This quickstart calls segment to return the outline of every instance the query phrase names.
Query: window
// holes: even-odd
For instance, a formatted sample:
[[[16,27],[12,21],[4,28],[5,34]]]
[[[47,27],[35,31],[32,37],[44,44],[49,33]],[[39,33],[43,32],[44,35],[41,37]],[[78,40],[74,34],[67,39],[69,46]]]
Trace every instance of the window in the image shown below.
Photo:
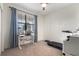
[[[36,27],[35,27],[36,24],[35,24],[35,15],[28,14],[23,12],[25,12],[17,11],[17,33],[19,35],[22,32],[23,33],[25,31],[26,36],[28,34],[28,35],[31,35],[33,40],[35,39],[35,35],[37,35],[37,34],[35,34],[36,31],[35,31]],[[26,33],[27,33],[27,34]]]
[[[25,31],[25,14],[24,14],[21,12],[20,11],[17,15],[17,34],[21,33],[19,32]]]

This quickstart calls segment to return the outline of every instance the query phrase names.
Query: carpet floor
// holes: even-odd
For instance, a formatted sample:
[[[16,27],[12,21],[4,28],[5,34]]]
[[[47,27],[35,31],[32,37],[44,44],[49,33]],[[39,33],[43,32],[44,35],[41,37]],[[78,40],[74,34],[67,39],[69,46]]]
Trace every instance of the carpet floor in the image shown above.
[[[17,46],[17,48],[8,49],[3,52],[2,51],[2,56],[62,56],[62,51],[53,47],[48,46],[46,42],[42,41],[32,44],[28,44],[21,47],[24,49],[20,50]]]

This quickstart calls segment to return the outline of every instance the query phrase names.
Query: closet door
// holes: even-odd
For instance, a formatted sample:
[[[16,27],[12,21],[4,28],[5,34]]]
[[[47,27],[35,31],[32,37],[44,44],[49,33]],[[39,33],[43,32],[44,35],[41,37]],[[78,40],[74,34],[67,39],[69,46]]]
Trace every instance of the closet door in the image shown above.
[[[0,56],[1,54],[1,8],[0,10]]]

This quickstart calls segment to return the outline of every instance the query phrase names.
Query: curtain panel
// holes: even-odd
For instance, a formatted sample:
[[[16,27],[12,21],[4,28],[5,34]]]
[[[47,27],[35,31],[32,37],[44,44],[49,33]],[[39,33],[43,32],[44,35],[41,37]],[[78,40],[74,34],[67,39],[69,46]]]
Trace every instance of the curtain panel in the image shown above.
[[[11,7],[11,18],[10,31],[10,48],[14,48],[17,47],[18,43],[17,44],[18,41],[16,33],[16,9]]]

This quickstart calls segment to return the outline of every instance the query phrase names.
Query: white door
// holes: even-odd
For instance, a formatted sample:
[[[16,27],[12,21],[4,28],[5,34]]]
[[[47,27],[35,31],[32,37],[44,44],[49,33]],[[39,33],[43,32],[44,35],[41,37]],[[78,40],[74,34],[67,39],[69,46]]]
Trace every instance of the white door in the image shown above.
[[[1,7],[0,9],[0,56],[1,54]]]

